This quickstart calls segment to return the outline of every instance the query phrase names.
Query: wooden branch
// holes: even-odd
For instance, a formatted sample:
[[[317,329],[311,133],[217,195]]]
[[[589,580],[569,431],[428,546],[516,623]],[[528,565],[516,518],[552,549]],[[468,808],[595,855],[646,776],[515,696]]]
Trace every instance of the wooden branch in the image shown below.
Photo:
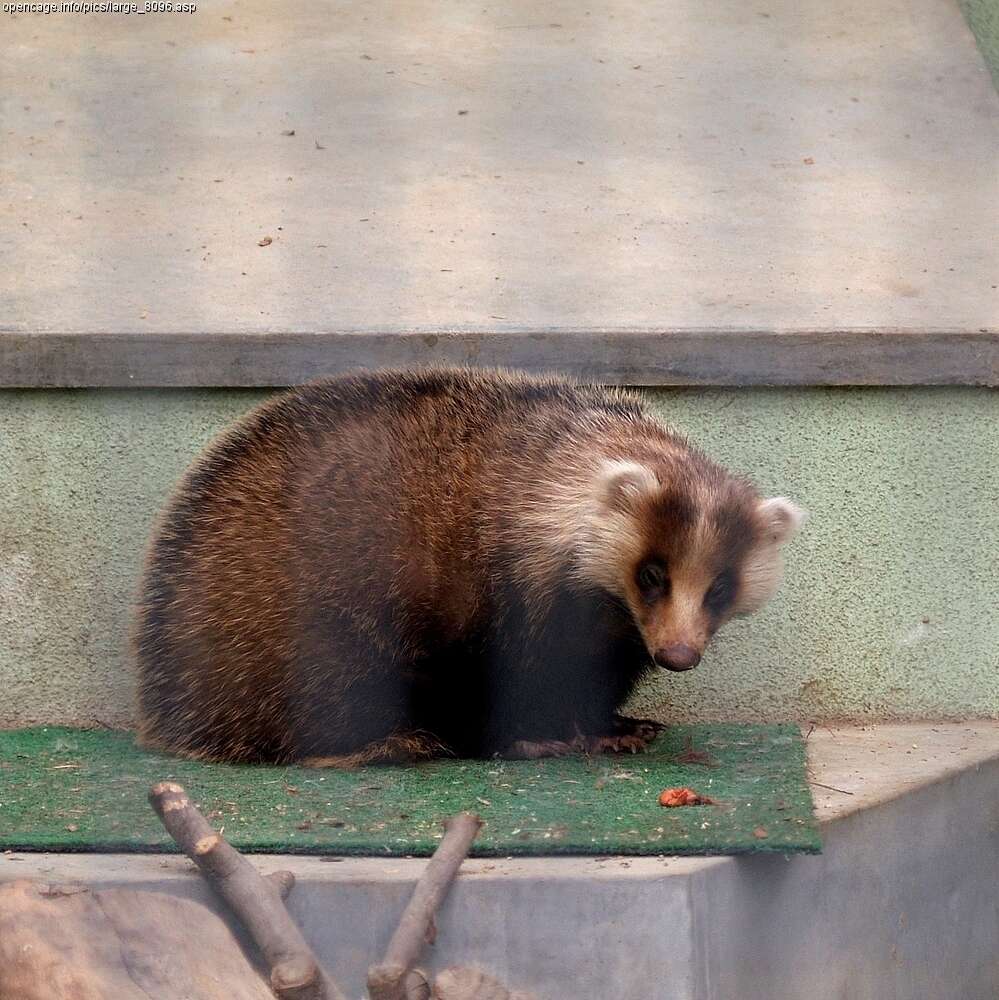
[[[164,826],[180,848],[197,866],[247,929],[263,955],[270,970],[271,986],[281,1000],[344,1000],[342,993],[321,967],[282,902],[294,881],[289,872],[264,879],[255,867],[213,830],[209,823],[190,801],[181,785],[163,781],[150,789],[149,800]]]
[[[429,995],[429,987],[423,975],[413,971],[425,944],[431,942],[436,932],[434,921],[435,915],[482,825],[481,819],[472,813],[462,813],[445,822],[445,835],[418,882],[381,963],[369,970],[367,983],[370,1000],[421,1000]]]
[[[430,986],[424,974],[416,970],[406,970],[402,967],[383,964],[370,967],[367,978],[368,1000],[427,1000],[430,996]]]

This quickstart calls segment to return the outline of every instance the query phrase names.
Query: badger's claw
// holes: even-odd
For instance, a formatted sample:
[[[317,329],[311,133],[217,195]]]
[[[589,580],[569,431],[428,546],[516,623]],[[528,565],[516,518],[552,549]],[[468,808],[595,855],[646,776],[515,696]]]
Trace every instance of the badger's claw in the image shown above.
[[[580,733],[571,740],[517,740],[496,756],[508,759],[533,759],[581,753],[592,755],[611,753],[638,753],[644,751],[665,726],[652,720],[633,719],[615,716],[615,733],[600,735],[587,735]]]
[[[633,718],[619,715],[615,715],[615,731],[621,735],[636,736],[648,743],[653,741],[660,732],[665,728],[665,724],[655,720],[647,719]]]

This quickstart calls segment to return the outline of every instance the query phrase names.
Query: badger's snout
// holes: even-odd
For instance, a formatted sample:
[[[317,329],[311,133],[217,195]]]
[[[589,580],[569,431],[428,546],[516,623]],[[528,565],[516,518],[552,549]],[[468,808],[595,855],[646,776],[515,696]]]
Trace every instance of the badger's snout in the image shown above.
[[[657,665],[666,669],[679,672],[691,669],[699,664],[701,656],[700,652],[693,647],[683,643],[672,643],[664,647],[657,649],[654,654],[654,659]]]

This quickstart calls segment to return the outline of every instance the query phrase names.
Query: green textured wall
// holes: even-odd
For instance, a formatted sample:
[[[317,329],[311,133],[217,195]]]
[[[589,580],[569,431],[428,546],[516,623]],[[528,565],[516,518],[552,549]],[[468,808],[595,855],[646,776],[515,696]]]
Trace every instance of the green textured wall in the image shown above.
[[[999,0],[960,0],[960,4],[966,18],[977,40],[980,49],[988,65],[997,88],[999,91]]]
[[[793,389],[789,390],[669,390],[649,393],[657,408],[727,465],[751,475],[764,490],[789,494],[810,509],[811,519],[790,549],[785,587],[764,614],[726,627],[700,667],[688,675],[668,675],[640,698],[646,708],[669,703],[675,716],[707,719],[999,716],[999,394],[985,389]],[[0,684],[0,725],[45,721],[122,723],[130,720],[132,687],[124,652],[128,604],[150,520],[189,460],[209,436],[264,395],[253,391],[33,391],[0,393]]]

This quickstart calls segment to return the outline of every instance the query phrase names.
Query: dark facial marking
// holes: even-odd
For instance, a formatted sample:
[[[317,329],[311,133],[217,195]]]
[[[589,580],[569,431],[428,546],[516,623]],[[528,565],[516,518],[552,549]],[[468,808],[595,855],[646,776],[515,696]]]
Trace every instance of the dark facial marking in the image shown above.
[[[652,515],[659,530],[668,537],[675,537],[692,528],[696,521],[697,515],[692,499],[679,490],[666,490],[657,496],[652,503]]]
[[[670,583],[665,564],[660,560],[653,558],[647,560],[640,565],[636,573],[636,582],[641,592],[643,600],[650,605],[667,596],[670,591]]]
[[[717,616],[723,614],[733,602],[736,596],[737,582],[736,575],[733,569],[727,568],[716,577],[707,591],[703,602],[706,609],[713,615]]]
[[[719,549],[730,557],[738,558],[747,550],[754,538],[753,522],[750,517],[751,508],[746,500],[737,497],[717,507],[712,513],[712,522],[718,539]]]

